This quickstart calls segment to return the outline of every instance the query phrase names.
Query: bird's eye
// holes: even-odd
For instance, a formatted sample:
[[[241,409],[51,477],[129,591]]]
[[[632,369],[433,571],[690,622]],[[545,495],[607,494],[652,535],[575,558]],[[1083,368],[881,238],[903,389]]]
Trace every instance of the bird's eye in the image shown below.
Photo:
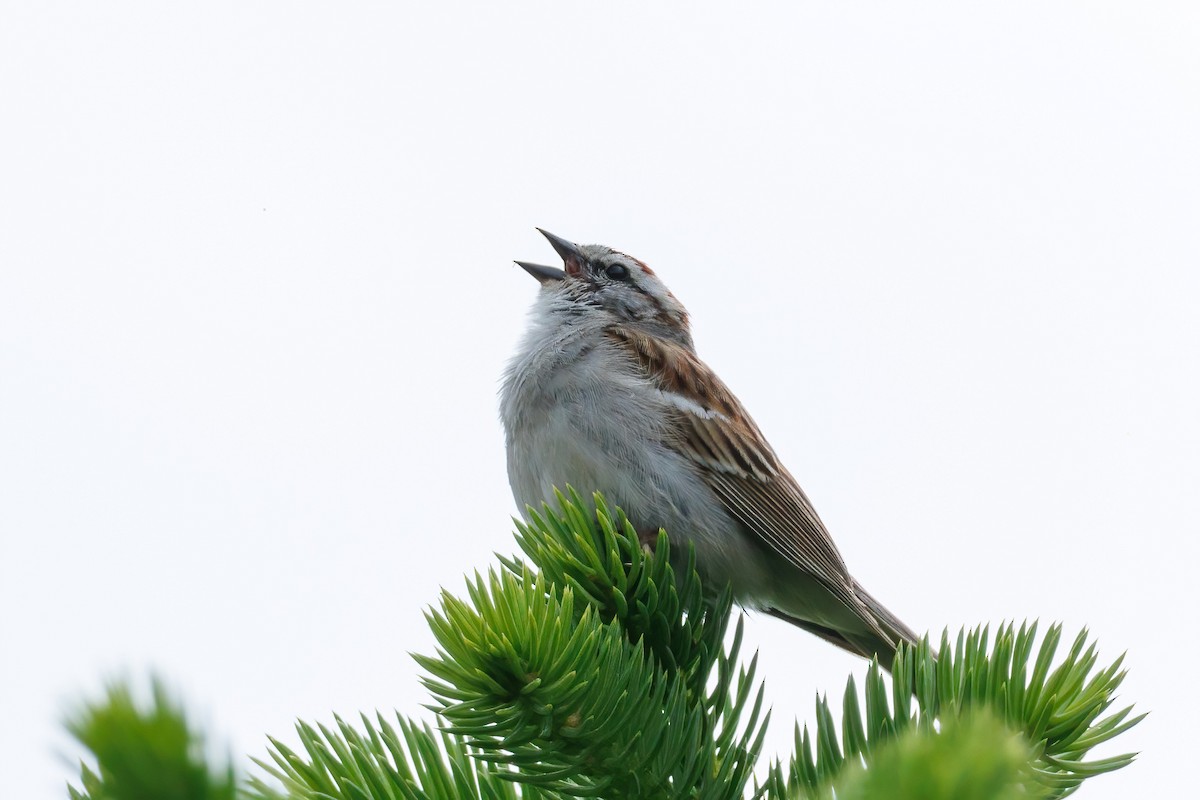
[[[626,280],[629,276],[629,271],[624,265],[617,263],[609,265],[605,270],[605,274],[611,279],[616,280]]]

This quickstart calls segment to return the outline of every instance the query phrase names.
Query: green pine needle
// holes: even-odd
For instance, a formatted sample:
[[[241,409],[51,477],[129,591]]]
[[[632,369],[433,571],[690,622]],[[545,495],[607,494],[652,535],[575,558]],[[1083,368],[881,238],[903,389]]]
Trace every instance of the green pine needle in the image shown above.
[[[883,747],[872,757],[869,769],[856,765],[844,771],[837,784],[836,800],[993,800],[1034,800],[1046,796],[1046,790],[1029,772],[1028,765],[1034,754],[1025,738],[1014,732],[989,713],[983,712],[956,718],[946,723],[938,733],[911,727]]]
[[[749,779],[765,732],[761,687],[754,681],[754,662],[744,671],[737,669],[740,624],[728,651],[723,643],[730,615],[730,595],[712,598],[703,594],[690,554],[678,579],[665,534],[660,533],[654,553],[646,552],[622,512],[610,510],[598,495],[590,508],[574,493],[559,496],[563,514],[531,512],[531,524],[519,524],[518,542],[534,568],[515,559],[503,559],[506,570],[468,584],[469,603],[444,593],[440,609],[427,615],[439,645],[436,657],[416,657],[429,674],[425,681],[450,732],[464,737],[494,762],[513,766],[515,779],[565,794],[652,797],[739,797]]]
[[[395,725],[380,713],[374,721],[364,714],[360,720],[362,731],[336,717],[336,730],[299,723],[296,727],[304,753],[297,753],[282,743],[271,738],[270,762],[254,760],[274,782],[256,776],[251,780],[249,796],[257,800],[456,800],[537,800],[548,796],[529,786],[519,793],[514,783],[504,778],[503,768],[477,760],[481,754],[466,746],[461,739],[416,723],[397,714]]]
[[[461,598],[446,592],[426,616],[438,644],[434,655],[416,656],[443,726],[441,732],[403,718],[363,717],[354,726],[337,717],[333,726],[298,724],[299,750],[273,739],[261,773],[239,790],[230,769],[207,762],[202,739],[156,681],[151,706],[141,709],[123,684],[111,688],[103,701],[86,707],[67,725],[94,756],[95,767],[81,766],[80,789],[70,788],[71,800],[234,800],[548,800],[559,796],[706,800],[830,798],[1005,800],[1065,797],[1088,778],[1127,766],[1134,754],[1095,758],[1089,754],[1137,724],[1145,716],[1111,708],[1124,675],[1121,658],[1103,668],[1085,630],[1063,649],[1061,625],[1052,625],[1038,642],[1037,624],[1002,625],[993,640],[987,627],[942,637],[936,653],[927,641],[898,649],[891,676],[871,664],[861,690],[851,678],[841,698],[841,722],[836,722],[826,697],[818,695],[814,722],[795,731],[795,752],[787,766],[772,764],[761,786],[750,786],[770,717],[753,658],[741,665],[742,623],[730,630],[731,593],[703,590],[691,548],[673,549],[661,530],[650,552],[622,513],[596,495],[588,502],[569,489],[555,510],[545,507],[517,527],[521,558],[500,558],[504,568],[473,577]]]
[[[990,650],[988,627],[959,634],[953,646],[945,632],[936,656],[926,640],[915,647],[902,646],[898,651],[892,675],[890,698],[885,696],[885,680],[875,662],[868,669],[864,716],[861,712],[853,679],[848,683],[843,702],[843,720],[839,731],[824,699],[817,701],[815,734],[797,730],[796,749],[784,782],[780,773],[774,787],[788,786],[788,796],[818,796],[839,780],[848,766],[874,768],[873,752],[878,746],[913,730],[933,731],[935,719],[945,725],[973,712],[986,711],[1031,745],[1029,768],[1051,797],[1061,797],[1073,791],[1085,778],[1116,770],[1133,762],[1134,753],[1087,761],[1087,752],[1137,724],[1145,715],[1129,718],[1130,707],[1103,718],[1123,678],[1119,660],[1096,673],[1095,644],[1087,645],[1087,631],[1080,632],[1066,656],[1051,670],[1061,637],[1061,625],[1052,625],[1034,656],[1037,624],[1002,625]]]
[[[163,684],[155,679],[152,685],[152,699],[148,708],[137,704],[128,686],[122,683],[111,684],[103,701],[88,705],[66,722],[68,730],[94,755],[96,769],[81,764],[81,789],[68,789],[73,800],[233,800],[236,784],[231,765],[218,769],[207,762],[203,736],[189,725],[181,707],[171,699]]]

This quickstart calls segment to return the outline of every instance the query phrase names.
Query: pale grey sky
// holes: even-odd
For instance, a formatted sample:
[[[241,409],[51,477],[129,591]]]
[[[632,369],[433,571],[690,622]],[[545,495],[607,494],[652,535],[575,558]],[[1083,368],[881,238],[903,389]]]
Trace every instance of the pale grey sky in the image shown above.
[[[552,258],[535,225],[580,242],[604,242],[648,261],[692,311],[699,351],[740,396],[818,507],[857,577],[918,630],[1035,617],[1091,627],[1107,660],[1129,651],[1124,699],[1155,713],[1118,744],[1144,753],[1137,765],[1085,787],[1089,799],[1174,795],[1197,710],[1183,677],[1195,662],[1200,321],[1200,12],[1194,2],[1022,4],[636,3],[10,3],[0,13],[0,748],[13,798],[63,797],[76,753],[57,725],[70,700],[96,692],[104,676],[162,671],[233,753],[263,754],[266,733],[288,738],[295,717],[318,721],[378,708],[417,713],[425,698],[408,652],[432,650],[421,610],[514,545],[495,391],[537,286],[511,260]],[[863,663],[773,620],[751,618],[747,632],[776,713],[769,748],[789,752],[792,718],[810,719],[814,691],[838,693]]]

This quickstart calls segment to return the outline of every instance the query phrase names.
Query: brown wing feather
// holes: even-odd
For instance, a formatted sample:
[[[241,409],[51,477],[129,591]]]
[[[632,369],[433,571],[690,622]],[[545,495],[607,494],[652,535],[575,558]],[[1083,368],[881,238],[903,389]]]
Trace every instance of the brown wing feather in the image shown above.
[[[679,396],[696,406],[697,414],[680,409],[676,422],[677,439],[672,443],[704,467],[704,477],[731,515],[795,567],[813,575],[850,608],[860,608],[846,565],[808,498],[780,462],[751,418],[722,381],[687,347],[624,328],[614,328],[608,334],[631,352],[645,370],[665,391]]]

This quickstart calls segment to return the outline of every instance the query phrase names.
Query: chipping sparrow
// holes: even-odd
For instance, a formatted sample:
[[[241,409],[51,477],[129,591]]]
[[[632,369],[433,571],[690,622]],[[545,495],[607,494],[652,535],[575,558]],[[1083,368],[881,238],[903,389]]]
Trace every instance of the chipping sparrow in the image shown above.
[[[698,570],[709,585],[730,583],[736,600],[788,621],[843,648],[890,667],[897,642],[917,640],[913,632],[855,582],[813,506],[735,396],[695,354],[686,309],[644,263],[603,245],[580,246],[541,230],[564,262],[565,269],[516,262],[541,283],[528,330],[504,376],[500,412],[505,429],[509,478],[518,505],[555,504],[554,489],[569,484],[584,492],[596,490],[622,509],[640,534],[651,538],[662,526],[670,536],[694,543]]]

